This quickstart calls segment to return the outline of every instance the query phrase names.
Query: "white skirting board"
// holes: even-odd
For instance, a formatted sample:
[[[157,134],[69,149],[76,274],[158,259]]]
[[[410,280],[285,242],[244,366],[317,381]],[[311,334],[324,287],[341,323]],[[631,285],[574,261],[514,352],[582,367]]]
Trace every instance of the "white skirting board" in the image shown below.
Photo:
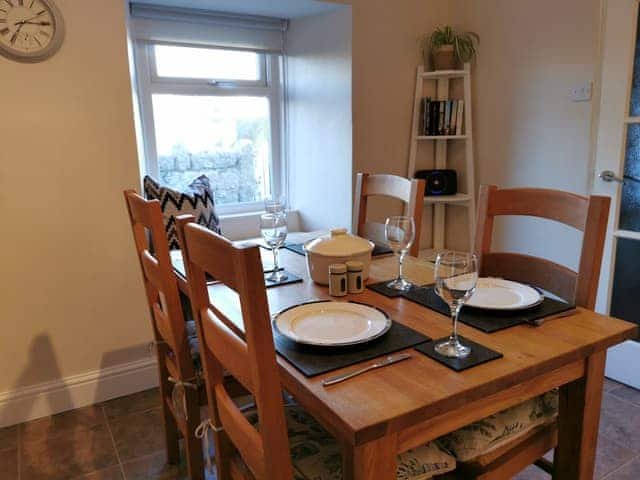
[[[640,359],[640,343],[635,341],[626,341],[607,350],[607,359],[605,373],[607,377],[640,390],[640,370],[637,363]]]
[[[64,378],[0,393],[0,428],[65,411],[89,405],[152,388],[158,385],[158,376],[155,358],[144,358],[130,363],[117,365]]]

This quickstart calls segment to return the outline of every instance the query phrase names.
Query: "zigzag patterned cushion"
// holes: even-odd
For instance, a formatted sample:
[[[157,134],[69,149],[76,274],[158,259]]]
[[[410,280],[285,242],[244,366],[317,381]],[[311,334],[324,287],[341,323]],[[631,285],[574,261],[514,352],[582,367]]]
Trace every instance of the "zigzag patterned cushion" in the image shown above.
[[[341,448],[334,438],[309,414],[297,404],[285,406],[285,411],[292,462],[294,469],[294,480],[342,480],[342,461]],[[456,459],[441,448],[435,442],[431,442],[398,455],[398,466],[396,476],[396,480],[425,480],[444,473],[454,470],[456,465]],[[254,408],[243,413],[253,425],[259,426],[258,415]]]
[[[170,249],[180,249],[175,224],[175,217],[184,214],[190,214],[194,216],[197,223],[204,226],[217,233],[221,233],[219,225],[219,220],[216,214],[213,193],[208,177],[203,175],[193,180],[188,187],[189,191],[181,192],[159,183],[149,176],[144,177],[143,185],[146,198],[159,200],[162,208],[164,224]]]

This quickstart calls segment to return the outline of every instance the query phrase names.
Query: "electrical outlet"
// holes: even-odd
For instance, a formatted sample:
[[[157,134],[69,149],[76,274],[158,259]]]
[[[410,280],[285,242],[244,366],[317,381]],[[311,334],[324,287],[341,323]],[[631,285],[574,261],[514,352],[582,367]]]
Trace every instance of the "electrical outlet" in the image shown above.
[[[577,86],[572,88],[570,92],[570,97],[573,102],[587,102],[591,100],[592,92],[592,84],[593,83],[589,82],[582,85]]]

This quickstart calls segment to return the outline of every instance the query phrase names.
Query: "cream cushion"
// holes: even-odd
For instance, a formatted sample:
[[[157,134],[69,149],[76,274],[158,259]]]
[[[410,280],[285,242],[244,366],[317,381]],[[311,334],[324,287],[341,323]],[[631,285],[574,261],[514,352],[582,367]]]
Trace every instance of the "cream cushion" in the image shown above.
[[[325,430],[299,405],[286,405],[285,410],[291,455],[295,480],[342,480],[342,457],[340,447],[332,436]],[[454,457],[445,451],[433,441],[415,449],[407,451],[398,456],[398,466],[396,478],[400,480],[426,480],[436,475],[455,470],[456,461]],[[244,413],[252,424],[258,425],[258,416],[256,410],[252,409]]]
[[[533,398],[466,426],[438,439],[441,445],[449,451],[461,462],[469,462],[480,456],[488,453],[512,441],[539,426],[553,421],[558,411],[558,391],[554,390]]]

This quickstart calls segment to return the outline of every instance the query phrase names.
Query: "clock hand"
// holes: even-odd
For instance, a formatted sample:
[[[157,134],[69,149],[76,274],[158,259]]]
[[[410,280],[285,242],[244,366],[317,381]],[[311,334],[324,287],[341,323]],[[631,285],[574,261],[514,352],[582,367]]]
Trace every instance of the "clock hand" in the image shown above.
[[[25,21],[21,21],[23,22],[19,22],[15,25],[19,24],[23,25],[27,24],[34,25],[46,26],[51,25],[51,22],[37,22]]]
[[[30,21],[34,20],[45,12],[46,11],[43,11],[31,17],[15,23],[14,25],[19,25],[30,22]]]
[[[10,41],[12,46],[13,45],[15,44],[15,41],[23,26],[24,25],[20,25],[17,30],[16,30],[12,36]]]

